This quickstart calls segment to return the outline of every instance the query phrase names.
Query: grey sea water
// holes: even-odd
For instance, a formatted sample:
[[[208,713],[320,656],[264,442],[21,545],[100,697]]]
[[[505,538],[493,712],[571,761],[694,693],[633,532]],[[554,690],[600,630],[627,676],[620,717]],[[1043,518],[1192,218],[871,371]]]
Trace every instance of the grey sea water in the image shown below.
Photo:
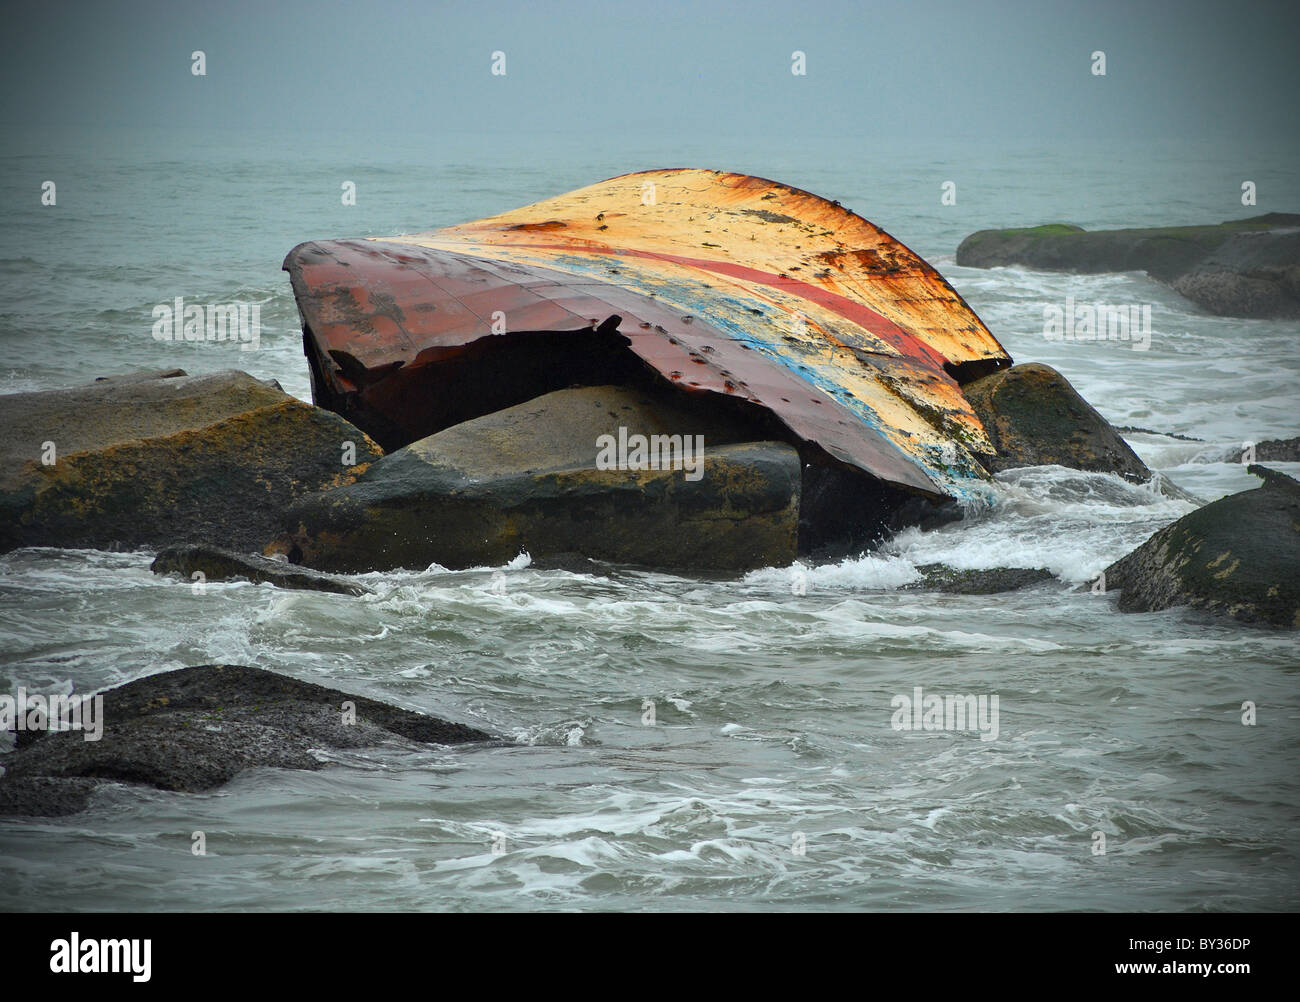
[[[1218,621],[1186,610],[1126,616],[1087,586],[1100,569],[1193,506],[1111,477],[1044,466],[1001,475],[995,506],[936,532],[907,531],[876,551],[831,565],[767,568],[736,579],[678,577],[620,568],[540,572],[523,555],[507,567],[365,575],[373,594],[360,599],[236,583],[211,585],[203,596],[148,571],[150,555],[28,549],[0,556],[0,690],[88,691],[163,670],[215,661],[256,665],[476,725],[514,741],[506,747],[335,755],[320,773],[255,771],[206,796],[110,787],[84,815],[48,821],[0,821],[0,909],[932,909],[1293,910],[1300,887],[1300,695],[1296,636]],[[955,245],[976,228],[1065,220],[1091,228],[1204,222],[1295,209],[1296,163],[1284,149],[1247,158],[1261,205],[1241,206],[1242,158],[1178,142],[1102,155],[1056,146],[788,144],[770,136],[651,146],[632,137],[594,149],[582,136],[380,135],[108,129],[7,135],[0,149],[0,393],[50,388],[136,368],[245,369],[310,399],[296,310],[280,260],[303,239],[413,232],[491,214],[627,171],[662,166],[709,166],[760,174],[842,201],[935,263],[1017,360],[1053,364],[1113,423],[1197,438],[1133,432],[1128,439],[1152,468],[1205,500],[1255,485],[1237,460],[1243,442],[1300,435],[1300,323],[1212,318],[1141,274],[1078,276],[955,266]],[[151,309],[174,299],[262,304],[261,349],[153,341]],[[920,687],[928,693],[999,695],[999,736],[894,731],[892,699]],[[1047,341],[1042,311],[1067,300],[1152,306],[1151,344]],[[938,560],[961,567],[1047,566],[1056,580],[1016,593],[975,598],[905,590],[918,565]],[[40,184],[57,180],[58,206],[40,206]],[[956,183],[956,205],[940,205],[942,182]],[[357,205],[341,205],[340,185],[356,183]],[[193,832],[206,833],[207,856],[190,853]],[[1243,702],[1257,705],[1257,725],[1242,725]]]

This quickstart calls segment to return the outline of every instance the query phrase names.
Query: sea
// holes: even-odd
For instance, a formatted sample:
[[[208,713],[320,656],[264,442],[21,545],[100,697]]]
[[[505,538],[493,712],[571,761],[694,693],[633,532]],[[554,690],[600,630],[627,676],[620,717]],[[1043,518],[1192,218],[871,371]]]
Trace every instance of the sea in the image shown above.
[[[541,571],[525,553],[503,567],[415,569],[358,576],[371,592],[359,598],[230,581],[194,595],[186,583],[149,573],[151,553],[31,548],[0,555],[0,691],[86,693],[175,668],[210,663],[250,664],[479,727],[503,739],[488,746],[321,752],[321,771],[251,770],[208,794],[181,794],[110,783],[81,815],[46,820],[0,819],[0,910],[93,911],[1195,911],[1294,910],[1300,900],[1300,646],[1295,635],[1182,609],[1128,615],[1092,584],[1104,567],[1198,504],[1115,476],[1046,466],[998,475],[992,504],[934,531],[907,530],[850,559],[764,568],[739,576],[669,574],[628,567]],[[137,369],[245,370],[311,400],[297,312],[281,259],[302,240],[411,233],[489,215],[633,170],[691,165],[759,174],[838,200],[920,253],[951,282],[1016,360],[1056,366],[1124,435],[1152,470],[1202,503],[1258,485],[1240,460],[1249,443],[1300,435],[1300,322],[1212,317],[1141,273],[1086,275],[957,267],[954,249],[973,230],[1061,221],[1092,228],[1193,224],[1299,209],[1294,151],[1210,149],[1192,138],[1142,145],[879,141],[838,135],[817,143],[771,135],[608,140],[587,135],[386,134],[115,128],[26,128],[0,140],[0,393],[43,390]],[[187,302],[260,304],[260,346],[155,341],[152,308],[183,296]],[[1046,335],[1045,313],[1068,302],[1151,307],[1150,342],[1055,340]],[[909,588],[932,561],[960,568],[1047,567],[1053,580],[1010,593],[972,597]],[[897,707],[921,694],[983,697],[997,727],[928,730]],[[1258,204],[1242,205],[1244,181],[1254,181]],[[44,182],[55,181],[55,205],[41,204]]]

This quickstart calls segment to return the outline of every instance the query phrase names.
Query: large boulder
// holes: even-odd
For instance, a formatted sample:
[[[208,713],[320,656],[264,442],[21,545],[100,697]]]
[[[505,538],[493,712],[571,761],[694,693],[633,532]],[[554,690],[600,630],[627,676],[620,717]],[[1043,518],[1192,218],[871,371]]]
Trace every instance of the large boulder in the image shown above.
[[[797,450],[782,442],[744,442],[745,428],[720,415],[705,415],[627,387],[601,386],[562,390],[464,423],[411,444],[379,460],[354,483],[307,498],[288,512],[288,531],[273,547],[295,562],[324,571],[353,572],[437,564],[453,568],[503,564],[526,550],[537,561],[582,557],[665,568],[740,570],[792,562],[797,550],[801,471]],[[703,460],[674,469],[597,468],[601,451],[626,436],[629,468],[640,461],[630,450],[636,435],[704,439]]]
[[[28,545],[110,548],[158,547],[180,542],[208,542],[259,550],[278,531],[283,510],[297,499],[316,491],[350,482],[383,452],[357,428],[333,413],[308,405],[245,373],[231,370],[201,376],[161,373],[107,379],[71,389],[0,395],[0,551]]]
[[[1144,271],[1210,311],[1223,315],[1250,317],[1294,316],[1300,308],[1300,214],[1270,213],[1255,217],[1210,225],[1090,231],[1069,224],[1049,224],[1035,227],[977,231],[964,239],[957,249],[956,264],[973,267],[1019,265],[1038,269],[1086,273]]]
[[[1220,613],[1245,621],[1291,628],[1300,628],[1300,481],[1253,464],[1248,469],[1265,480],[1263,486],[1220,499],[1190,513],[1156,533],[1135,550],[1104,570],[1105,590],[1122,589],[1118,607],[1125,612],[1152,611],[1185,605]]]
[[[1060,373],[1043,363],[1024,363],[1007,368],[966,384],[962,390],[984,427],[997,452],[985,461],[991,472],[1026,466],[1053,464],[1091,472],[1114,472],[1134,482],[1146,482],[1153,475],[1109,422],[1084,400]]]
[[[314,750],[325,748],[353,749],[388,744],[453,744],[492,740],[484,731],[252,667],[229,665],[207,665],[171,671],[134,681],[102,693],[101,735],[95,740],[91,729],[19,732],[25,739],[13,753],[0,757],[0,815],[51,816],[82,810],[101,781],[141,784],[169,791],[200,792],[222,785],[246,768],[265,767],[317,770],[324,765]]]

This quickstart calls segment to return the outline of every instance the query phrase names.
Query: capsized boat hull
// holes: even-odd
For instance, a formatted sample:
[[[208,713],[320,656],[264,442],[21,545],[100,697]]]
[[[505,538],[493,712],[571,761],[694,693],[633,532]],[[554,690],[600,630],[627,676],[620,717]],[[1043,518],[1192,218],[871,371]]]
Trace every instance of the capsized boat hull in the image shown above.
[[[987,474],[976,457],[994,451],[959,387],[962,382],[1011,363],[1009,356],[970,308],[931,266],[887,234],[840,206],[795,188],[744,175],[685,169],[629,174],[504,214],[419,235],[304,243],[285,259],[301,313],[317,403],[339,410],[390,449],[476,416],[576,382],[610,382],[646,374],[686,394],[727,399],[769,415],[796,440],[900,490],[961,500],[983,495]]]

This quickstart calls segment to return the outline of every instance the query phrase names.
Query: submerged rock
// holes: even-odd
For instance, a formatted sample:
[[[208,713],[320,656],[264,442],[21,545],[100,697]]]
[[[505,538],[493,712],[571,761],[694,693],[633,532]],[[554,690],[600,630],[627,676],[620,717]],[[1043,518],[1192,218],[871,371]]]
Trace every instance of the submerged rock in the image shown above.
[[[337,414],[308,405],[245,373],[232,370],[200,376],[134,374],[67,389],[0,396],[0,551],[26,546],[132,548],[196,542],[260,549],[277,532],[283,509],[305,494],[352,481],[382,450]]]
[[[1092,472],[1114,472],[1133,482],[1146,482],[1153,475],[1109,422],[1081,397],[1059,372],[1041,363],[1023,363],[968,383],[963,390],[983,425],[997,453],[985,461],[991,472],[1027,466],[1052,464]]]
[[[538,562],[574,556],[664,568],[741,570],[792,562],[797,550],[801,471],[798,452],[787,443],[735,441],[745,429],[721,416],[707,418],[628,388],[603,386],[563,390],[450,428],[388,455],[351,484],[307,498],[288,512],[288,532],[273,546],[292,561],[324,571],[356,572],[399,567],[423,568],[435,563],[452,568],[503,564],[526,550]],[[619,444],[627,441],[626,467],[636,465],[634,436],[672,438],[680,448],[678,469],[597,468],[599,456],[618,460]]]
[[[243,579],[258,583],[270,583],[283,588],[320,591],[357,596],[367,594],[369,590],[357,584],[345,581],[305,568],[293,566],[282,559],[278,560],[255,554],[247,554],[205,544],[172,546],[160,553],[151,564],[150,570],[156,574],[179,573],[189,582],[197,572],[207,581]]]
[[[0,815],[51,816],[82,810],[100,781],[142,784],[168,791],[201,792],[222,785],[246,768],[269,767],[315,770],[324,767],[314,748],[356,749],[404,741],[425,744],[453,744],[491,740],[489,733],[260,669],[233,665],[204,665],[154,675],[103,692],[102,738],[88,741],[82,731],[24,732],[29,740],[15,752],[0,758]],[[352,703],[353,719],[343,704]]]
[[[942,564],[918,565],[916,569],[923,576],[922,580],[906,587],[910,589],[936,591],[947,593],[981,595],[1008,592],[1056,578],[1051,571],[1043,568],[1000,568],[969,570],[961,570]]]
[[[1221,315],[1248,317],[1278,317],[1300,315],[1300,214],[1273,213],[1214,225],[1087,231],[1073,225],[1053,224],[1027,228],[979,231],[965,238],[957,248],[957,265],[976,267],[1019,265],[1040,269],[1088,273],[1142,270],[1208,310]]]
[[[1122,589],[1118,607],[1125,612],[1157,611],[1184,604],[1246,621],[1291,628],[1300,627],[1300,481],[1254,464],[1248,469],[1265,480],[1263,486],[1219,499],[1187,515],[1156,533],[1135,550],[1103,571],[1106,590]]]

